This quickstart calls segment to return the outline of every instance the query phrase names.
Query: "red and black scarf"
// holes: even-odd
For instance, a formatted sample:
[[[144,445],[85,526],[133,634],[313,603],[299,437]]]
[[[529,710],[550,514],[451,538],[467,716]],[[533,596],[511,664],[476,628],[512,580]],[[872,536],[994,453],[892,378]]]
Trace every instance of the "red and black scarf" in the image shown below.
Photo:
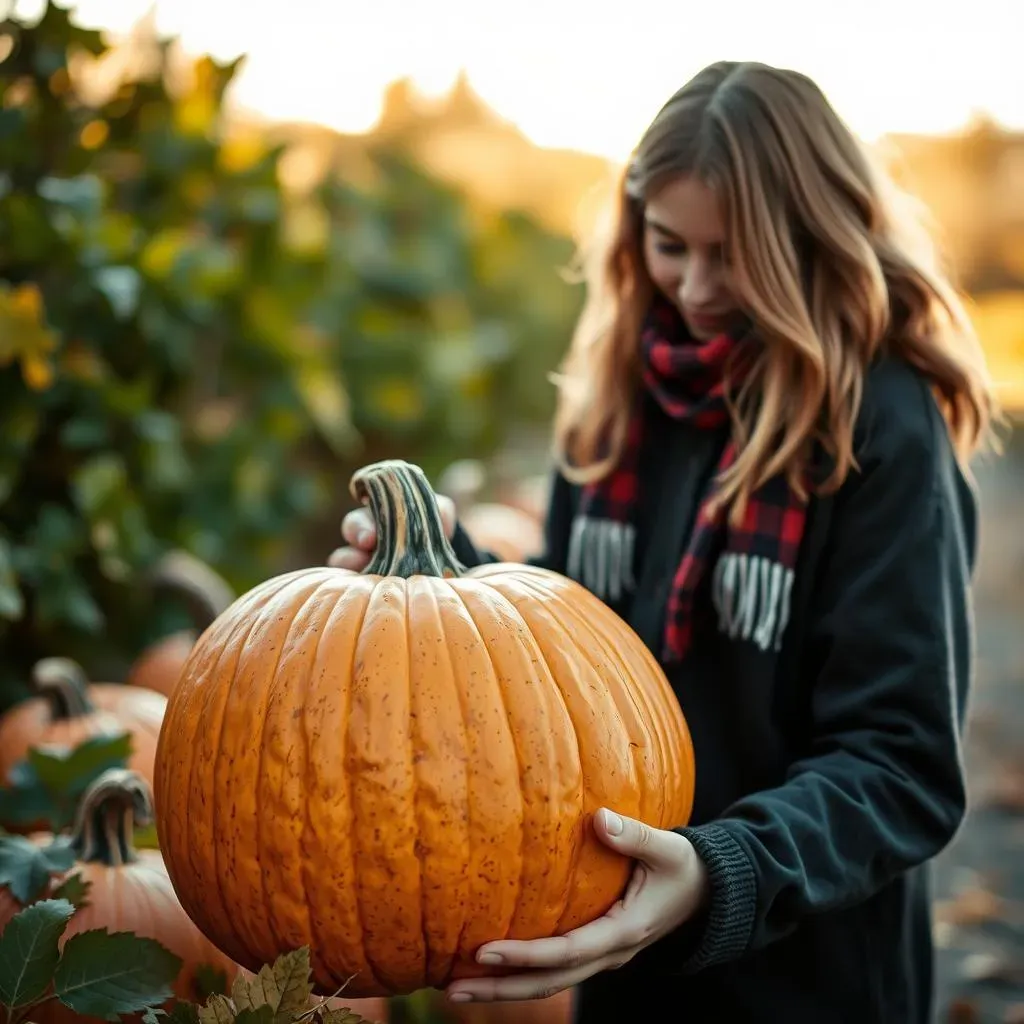
[[[771,479],[750,497],[741,525],[728,524],[727,509],[712,510],[709,502],[716,477],[736,460],[736,443],[726,441],[708,492],[703,496],[692,532],[673,580],[666,616],[663,661],[678,662],[685,658],[692,636],[695,596],[711,563],[726,552],[740,555],[744,566],[752,562],[765,567],[778,567],[791,579],[804,529],[807,508],[782,476]],[[721,429],[729,419],[724,393],[723,372],[738,346],[751,341],[728,333],[700,343],[690,336],[678,311],[662,299],[652,304],[641,332],[643,385],[664,412],[675,419],[687,420],[704,429]],[[646,402],[638,401],[629,427],[626,447],[616,470],[597,483],[584,488],[574,532],[575,556],[569,559],[589,587],[586,576],[604,581],[598,596],[616,598],[633,587],[631,522],[638,498],[640,451],[648,440]],[[598,553],[582,554],[584,532],[598,540]],[[764,578],[744,586],[768,586]]]

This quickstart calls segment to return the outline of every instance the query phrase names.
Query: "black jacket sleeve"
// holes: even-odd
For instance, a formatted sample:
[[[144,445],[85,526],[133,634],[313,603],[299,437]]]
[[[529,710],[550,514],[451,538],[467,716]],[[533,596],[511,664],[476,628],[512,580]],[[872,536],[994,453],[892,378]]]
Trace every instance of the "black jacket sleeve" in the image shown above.
[[[526,564],[542,567],[564,574],[567,566],[568,550],[575,505],[574,487],[555,469],[552,473],[548,510],[545,518],[544,537],[544,549],[538,556],[527,558]],[[457,557],[462,564],[469,568],[488,563],[500,561],[492,552],[479,550],[461,524],[457,524],[452,541],[453,548]]]
[[[859,422],[859,464],[835,497],[830,538],[814,600],[809,646],[813,740],[804,757],[791,765],[783,785],[740,799],[713,822],[678,830],[690,839],[708,867],[712,893],[705,928],[683,970],[688,973],[762,947],[790,933],[805,916],[862,902],[903,872],[941,852],[959,827],[966,805],[961,730],[974,650],[969,589],[975,551],[976,511],[973,491],[959,470],[939,411],[923,381],[909,371],[867,393]]]

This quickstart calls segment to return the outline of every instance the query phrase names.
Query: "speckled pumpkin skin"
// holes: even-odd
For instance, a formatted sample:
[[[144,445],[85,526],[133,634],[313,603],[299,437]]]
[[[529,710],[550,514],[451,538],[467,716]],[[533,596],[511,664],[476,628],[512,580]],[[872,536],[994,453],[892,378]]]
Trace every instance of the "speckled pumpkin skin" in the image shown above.
[[[480,944],[500,937],[533,938],[563,933],[605,913],[622,894],[632,866],[593,835],[591,816],[602,804],[661,828],[687,823],[694,793],[693,751],[683,714],[658,663],[627,624],[581,586],[554,572],[504,563],[465,571],[444,536],[435,498],[420,468],[394,460],[362,469],[353,478],[353,495],[370,503],[378,537],[376,554],[362,574],[332,567],[300,570],[263,583],[228,607],[199,638],[170,698],[159,741],[154,784],[160,847],[179,900],[200,929],[233,960],[253,970],[287,950],[309,945],[317,990],[356,997],[407,993],[484,971],[472,960]]]
[[[303,570],[270,580],[240,599],[200,638],[168,706],[158,748],[155,789],[160,844],[176,893],[192,919],[232,959],[254,970],[284,950],[310,944],[318,991],[331,991],[354,973],[348,992],[355,997],[407,992],[475,972],[472,956],[481,943],[500,937],[530,938],[559,934],[605,913],[621,894],[631,865],[593,837],[589,816],[604,804],[661,828],[682,825],[691,811],[694,771],[690,738],[677,702],[653,657],[626,624],[581,587],[545,569],[506,566],[480,568],[459,579],[371,577],[329,567]]]

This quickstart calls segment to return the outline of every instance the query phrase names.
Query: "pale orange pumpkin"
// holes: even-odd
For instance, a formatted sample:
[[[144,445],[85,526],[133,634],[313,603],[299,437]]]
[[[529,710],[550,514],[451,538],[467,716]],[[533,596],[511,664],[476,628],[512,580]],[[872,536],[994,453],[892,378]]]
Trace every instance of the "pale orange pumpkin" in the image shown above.
[[[351,492],[369,504],[379,535],[377,552],[363,574],[332,568],[303,569],[274,578],[241,597],[200,637],[169,703],[157,755],[155,790],[159,840],[175,890],[190,916],[234,960],[253,969],[284,951],[308,944],[318,991],[329,992],[350,975],[353,996],[405,993],[485,971],[472,959],[480,944],[501,937],[531,938],[563,933],[606,912],[621,895],[633,866],[592,834],[591,814],[605,804],[659,828],[686,824],[692,804],[695,764],[686,722],[661,668],[630,627],[581,586],[548,570],[503,564],[464,571],[445,538],[434,495],[419,468],[393,460],[356,472]]]
[[[170,551],[160,559],[150,575],[150,583],[155,593],[170,593],[185,598],[193,623],[193,629],[178,630],[149,645],[132,664],[126,679],[129,685],[148,688],[168,696],[176,683],[198,636],[233,600],[234,595],[228,583],[210,567],[185,551]]]
[[[69,750],[91,737],[129,733],[132,739],[132,752],[128,766],[152,782],[154,758],[161,724],[166,707],[166,697],[155,692],[112,683],[89,683],[81,666],[69,659],[54,657],[40,660],[34,667],[33,684],[38,695],[24,700],[6,712],[0,720],[0,783],[7,781],[12,767],[25,758],[32,747]]]
[[[82,797],[71,838],[77,861],[67,874],[78,874],[90,884],[85,903],[71,916],[60,945],[73,935],[95,928],[132,932],[141,937],[155,939],[184,961],[174,988],[177,997],[197,1001],[196,971],[204,965],[225,973],[229,987],[239,968],[204,936],[179,905],[159,851],[135,848],[133,840],[134,824],[147,825],[152,819],[151,787],[140,774],[122,769],[108,769],[93,782]],[[40,1024],[81,1024],[83,1018],[54,999],[33,1011],[32,1019]],[[7,892],[0,931],[20,907]],[[48,833],[31,836],[33,842],[46,845],[54,838]],[[52,886],[57,887],[66,875],[55,878]]]

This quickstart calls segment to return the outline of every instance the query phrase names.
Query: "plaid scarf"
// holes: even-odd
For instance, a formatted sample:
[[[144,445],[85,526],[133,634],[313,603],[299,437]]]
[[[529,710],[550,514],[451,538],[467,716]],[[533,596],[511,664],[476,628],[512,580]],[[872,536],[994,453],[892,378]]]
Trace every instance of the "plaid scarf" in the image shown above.
[[[751,495],[741,525],[728,524],[726,509],[712,510],[709,503],[715,480],[701,500],[694,527],[673,580],[667,609],[662,660],[667,663],[683,661],[692,640],[695,598],[709,566],[717,560],[715,584],[720,623],[731,635],[751,638],[763,648],[778,648],[788,612],[789,591],[807,512],[784,478],[776,476]],[[727,333],[704,342],[693,341],[676,309],[660,299],[653,304],[641,331],[642,379],[648,393],[668,415],[706,429],[721,429],[729,420],[724,394],[723,370],[742,340]],[[569,572],[604,599],[616,600],[635,587],[632,567],[634,531],[632,519],[638,498],[640,453],[647,437],[646,402],[639,400],[628,429],[626,447],[617,469],[597,483],[584,488],[570,546]],[[728,468],[738,455],[735,443],[730,439],[725,445],[714,476]]]

